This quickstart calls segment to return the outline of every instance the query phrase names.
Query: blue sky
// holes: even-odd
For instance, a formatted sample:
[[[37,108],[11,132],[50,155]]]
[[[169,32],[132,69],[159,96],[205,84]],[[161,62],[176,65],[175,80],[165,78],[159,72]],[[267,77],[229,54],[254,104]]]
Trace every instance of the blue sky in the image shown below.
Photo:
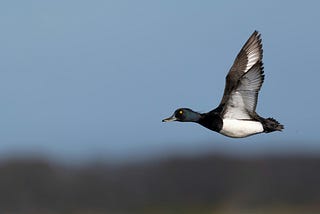
[[[130,159],[155,155],[164,156],[173,153],[223,152],[234,154],[264,154],[270,152],[320,152],[319,131],[319,66],[320,54],[319,2],[277,1],[127,1],[8,1],[0,3],[0,101],[0,154],[4,157],[19,154],[40,154],[53,159],[71,161],[94,159]],[[259,97],[257,112],[262,116],[275,118],[285,125],[284,132],[258,135],[243,139],[230,139],[191,123],[161,123],[162,118],[170,116],[177,107],[188,107],[201,112],[209,111],[219,104],[224,88],[224,79],[239,50],[254,30],[260,31],[263,39],[265,72],[266,78]]]

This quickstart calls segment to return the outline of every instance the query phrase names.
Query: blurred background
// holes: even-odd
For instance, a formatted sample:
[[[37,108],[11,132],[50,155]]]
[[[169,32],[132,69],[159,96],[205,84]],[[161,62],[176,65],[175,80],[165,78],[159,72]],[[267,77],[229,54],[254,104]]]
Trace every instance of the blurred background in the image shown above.
[[[0,213],[81,213],[110,213],[114,214],[141,213],[216,213],[220,214],[243,213],[320,213],[320,189],[319,94],[318,81],[320,77],[319,69],[320,5],[319,1],[200,1],[74,1],[32,1],[1,1],[0,6],[0,173]],[[161,119],[170,116],[177,107],[188,107],[201,112],[206,112],[218,106],[223,93],[225,76],[242,46],[255,29],[262,34],[264,52],[265,82],[260,93],[257,111],[261,116],[275,118],[286,126],[283,132],[258,135],[242,139],[228,138],[191,123],[162,123]]]

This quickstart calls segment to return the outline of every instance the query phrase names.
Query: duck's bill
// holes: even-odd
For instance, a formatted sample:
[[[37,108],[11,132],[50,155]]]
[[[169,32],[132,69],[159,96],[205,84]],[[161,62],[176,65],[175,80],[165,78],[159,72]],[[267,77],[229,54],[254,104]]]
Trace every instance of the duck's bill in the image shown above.
[[[162,122],[167,122],[176,121],[177,119],[174,115],[170,117],[162,120]]]

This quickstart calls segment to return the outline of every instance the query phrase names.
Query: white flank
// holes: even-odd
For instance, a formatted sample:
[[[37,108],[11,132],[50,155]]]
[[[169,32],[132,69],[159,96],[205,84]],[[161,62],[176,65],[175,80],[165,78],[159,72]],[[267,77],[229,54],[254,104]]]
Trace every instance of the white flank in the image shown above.
[[[223,119],[223,126],[221,131],[219,132],[224,135],[235,138],[240,138],[245,137],[263,132],[263,127],[261,123],[256,121],[241,120],[233,119]]]

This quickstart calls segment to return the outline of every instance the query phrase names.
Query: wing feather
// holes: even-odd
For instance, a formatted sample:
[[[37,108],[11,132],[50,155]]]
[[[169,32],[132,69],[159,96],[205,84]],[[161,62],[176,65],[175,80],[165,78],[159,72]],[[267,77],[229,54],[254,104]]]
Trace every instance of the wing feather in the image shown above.
[[[264,80],[263,63],[260,61],[251,67],[251,69],[242,76],[239,80],[236,89],[232,91],[227,101],[223,111],[223,118],[244,119],[251,119],[251,117],[255,112],[258,96],[259,90],[260,90]]]
[[[226,77],[226,82],[223,97],[219,106],[219,107],[223,108],[223,107],[229,98],[230,95],[232,91],[236,88],[240,78],[251,69],[251,67],[257,63],[257,62],[262,61],[263,53],[262,44],[260,35],[256,30],[249,38],[240,51],[235,60],[227,76]]]

